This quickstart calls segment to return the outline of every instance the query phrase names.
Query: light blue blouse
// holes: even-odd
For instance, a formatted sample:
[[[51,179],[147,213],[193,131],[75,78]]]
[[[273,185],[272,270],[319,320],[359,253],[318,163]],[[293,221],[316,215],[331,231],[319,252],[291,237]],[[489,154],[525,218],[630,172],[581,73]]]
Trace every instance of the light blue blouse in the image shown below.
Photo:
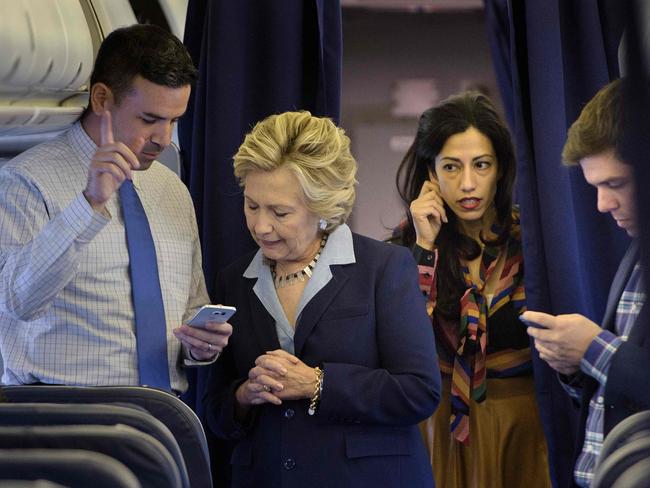
[[[296,327],[298,327],[302,311],[310,301],[332,278],[330,265],[340,265],[356,263],[351,230],[346,224],[342,224],[331,233],[300,299],[296,312]],[[275,321],[276,332],[282,349],[294,355],[294,329],[290,324],[279,301],[268,264],[266,264],[260,249],[242,275],[246,278],[258,278],[253,290],[260,301]]]

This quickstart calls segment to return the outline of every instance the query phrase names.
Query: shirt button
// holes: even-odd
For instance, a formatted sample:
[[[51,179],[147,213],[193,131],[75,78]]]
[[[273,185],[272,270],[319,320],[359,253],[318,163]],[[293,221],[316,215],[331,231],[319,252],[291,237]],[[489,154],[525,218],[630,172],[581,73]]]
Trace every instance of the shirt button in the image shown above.
[[[604,400],[603,396],[598,396],[597,401],[598,404],[603,404]]]
[[[284,461],[283,465],[286,470],[291,470],[295,468],[295,464],[296,464],[293,458],[288,458]]]
[[[295,410],[294,410],[291,408],[286,408],[283,413],[283,417],[288,420],[290,420],[294,418],[295,414]]]

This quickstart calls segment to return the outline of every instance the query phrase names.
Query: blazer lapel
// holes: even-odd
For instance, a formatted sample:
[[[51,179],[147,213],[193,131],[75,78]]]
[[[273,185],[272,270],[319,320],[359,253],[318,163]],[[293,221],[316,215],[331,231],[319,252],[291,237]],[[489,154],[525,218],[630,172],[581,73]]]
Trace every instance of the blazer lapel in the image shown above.
[[[251,316],[253,330],[262,352],[280,349],[280,346],[275,327],[275,323],[273,318],[267,311],[253,290],[253,286],[256,280],[250,280],[251,282],[248,288],[249,309]]]
[[[332,265],[330,268],[332,272],[332,277],[325,287],[318,292],[305,307],[302,312],[295,331],[294,342],[295,355],[301,358],[302,350],[307,338],[316,325],[320,318],[343,287],[348,280],[351,267],[344,265]]]
[[[615,325],[615,315],[619,301],[635,264],[638,258],[638,240],[634,240],[629,247],[622,260],[616,273],[611,285],[605,313],[601,325],[604,329],[613,330]]]

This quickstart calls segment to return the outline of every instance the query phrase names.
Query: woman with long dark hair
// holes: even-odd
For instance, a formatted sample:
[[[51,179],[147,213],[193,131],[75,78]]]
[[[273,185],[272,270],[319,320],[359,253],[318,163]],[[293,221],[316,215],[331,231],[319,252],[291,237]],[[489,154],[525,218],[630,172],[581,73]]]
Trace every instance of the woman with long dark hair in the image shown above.
[[[443,394],[440,406],[433,416],[420,425],[431,459],[437,487],[550,487],[546,446],[535,396],[529,339],[518,317],[525,309],[524,270],[522,258],[518,210],[512,203],[512,192],[515,175],[515,158],[509,131],[486,96],[469,92],[451,97],[422,114],[415,139],[400,166],[397,175],[398,190],[408,209],[406,220],[399,230],[401,244],[411,247],[420,266],[420,286],[427,296],[443,377]]]

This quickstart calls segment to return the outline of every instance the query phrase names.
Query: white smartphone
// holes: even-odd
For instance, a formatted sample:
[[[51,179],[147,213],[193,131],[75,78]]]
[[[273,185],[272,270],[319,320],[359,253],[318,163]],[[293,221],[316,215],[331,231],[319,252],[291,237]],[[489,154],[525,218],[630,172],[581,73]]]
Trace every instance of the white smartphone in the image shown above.
[[[230,317],[236,312],[236,308],[231,306],[213,305],[206,305],[196,312],[196,313],[186,324],[193,327],[205,327],[208,322],[218,322],[220,323],[227,322]]]

